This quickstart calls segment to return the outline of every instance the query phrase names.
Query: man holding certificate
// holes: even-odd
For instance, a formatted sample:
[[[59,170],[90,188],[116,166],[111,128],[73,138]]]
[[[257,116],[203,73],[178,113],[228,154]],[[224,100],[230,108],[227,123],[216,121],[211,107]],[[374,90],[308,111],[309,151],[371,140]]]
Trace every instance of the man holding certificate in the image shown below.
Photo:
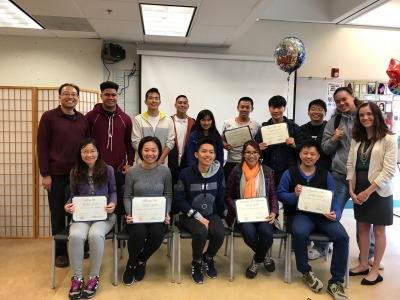
[[[226,180],[228,179],[229,175],[234,167],[242,162],[242,151],[244,142],[253,139],[257,133],[260,127],[259,123],[253,120],[248,117],[254,108],[253,101],[250,97],[243,97],[238,100],[237,110],[239,113],[237,117],[225,121],[223,125],[222,133],[222,141],[224,149],[228,151],[227,158],[223,168],[224,170]]]
[[[228,207],[228,213],[226,219],[228,226],[232,226],[237,219],[237,226],[242,234],[245,243],[253,250],[254,254],[250,265],[245,272],[247,278],[252,279],[256,277],[259,268],[263,263],[265,268],[269,273],[275,271],[275,262],[267,255],[268,249],[272,246],[273,240],[273,233],[274,221],[278,213],[278,202],[273,174],[273,170],[260,162],[261,151],[259,147],[258,142],[251,140],[244,144],[242,152],[242,163],[236,166],[231,173],[227,181],[225,200]],[[244,209],[247,213],[242,221],[240,215]],[[239,205],[245,202],[244,206]],[[248,203],[245,201],[251,199]],[[257,203],[265,205],[257,205]],[[250,222],[249,219],[254,220]],[[265,210],[261,209],[265,207]]]
[[[269,99],[268,104],[271,117],[267,122],[263,122],[262,126],[254,139],[260,143],[260,148],[263,152],[262,157],[262,163],[270,167],[274,170],[274,177],[276,185],[278,185],[282,175],[290,166],[294,166],[297,164],[298,158],[299,147],[303,141],[303,135],[298,125],[294,122],[283,115],[285,111],[287,103],[286,99],[278,94]],[[269,142],[269,140],[274,141],[276,142]],[[268,132],[263,133],[266,130]],[[275,141],[280,141],[279,143]]]
[[[304,278],[312,291],[318,292],[322,289],[323,284],[314,274],[311,267],[308,263],[308,237],[312,232],[317,231],[328,236],[333,243],[333,250],[331,266],[331,273],[332,277],[329,281],[327,291],[336,300],[343,300],[347,299],[343,285],[345,273],[347,272],[347,261],[349,249],[349,238],[346,231],[340,222],[341,212],[339,205],[336,198],[336,193],[332,175],[326,170],[315,166],[316,161],[319,159],[319,147],[316,141],[312,140],[308,140],[301,145],[300,150],[300,154],[301,164],[290,168],[284,173],[278,187],[278,198],[284,205],[301,206],[303,210],[295,210],[294,214],[287,217],[286,230],[292,233],[293,239],[293,246],[295,254],[297,267],[298,271],[302,273]],[[306,187],[331,191],[333,198],[324,197],[325,201],[331,201],[331,210],[323,213],[315,213],[319,208],[321,197],[318,192],[313,193],[308,190],[306,200],[308,204],[304,206],[300,205],[304,193],[306,193]]]

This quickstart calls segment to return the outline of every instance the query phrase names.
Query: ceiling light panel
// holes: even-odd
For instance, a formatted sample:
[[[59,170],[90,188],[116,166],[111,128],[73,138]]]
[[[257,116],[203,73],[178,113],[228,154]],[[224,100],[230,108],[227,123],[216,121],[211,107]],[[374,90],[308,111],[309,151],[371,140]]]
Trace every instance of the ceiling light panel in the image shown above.
[[[140,4],[140,8],[145,36],[146,35],[172,36],[181,37],[186,37],[196,9],[195,7],[169,6],[145,4]]]
[[[0,0],[0,27],[21,28],[40,29],[44,28],[40,25],[22,10],[11,1],[5,0]]]

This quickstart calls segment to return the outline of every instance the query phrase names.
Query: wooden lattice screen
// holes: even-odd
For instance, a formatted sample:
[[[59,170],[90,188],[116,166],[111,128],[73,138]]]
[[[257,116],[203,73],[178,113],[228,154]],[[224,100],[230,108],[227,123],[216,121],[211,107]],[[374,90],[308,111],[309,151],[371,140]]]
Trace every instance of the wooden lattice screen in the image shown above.
[[[48,110],[54,108],[59,104],[58,97],[58,88],[9,87],[0,87],[0,238],[25,238],[47,237],[51,235],[50,214],[48,207],[47,195],[41,184],[41,178],[39,174],[36,153],[36,142],[38,123],[43,113]],[[77,110],[83,113],[90,111],[99,100],[98,92],[85,90],[81,90],[80,99]]]

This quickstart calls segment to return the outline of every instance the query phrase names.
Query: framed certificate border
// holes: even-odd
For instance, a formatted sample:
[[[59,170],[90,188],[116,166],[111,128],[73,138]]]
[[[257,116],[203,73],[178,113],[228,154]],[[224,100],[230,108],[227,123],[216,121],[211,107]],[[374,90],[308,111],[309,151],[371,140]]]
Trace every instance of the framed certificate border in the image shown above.
[[[271,145],[285,143],[286,139],[289,137],[288,128],[286,123],[281,123],[277,124],[269,125],[261,127],[262,138],[263,142],[268,143],[266,144]]]
[[[332,203],[333,195],[332,191],[313,187],[306,186],[302,186],[302,191],[299,196],[297,205],[297,209],[303,211],[314,213],[323,214],[330,211]]]
[[[267,217],[269,216],[269,208],[267,199],[265,197],[261,197],[257,198],[235,199],[237,219],[237,223],[242,223],[265,222]]]
[[[165,221],[166,211],[166,197],[132,197],[132,210],[131,208],[132,223],[159,223]]]
[[[99,221],[107,219],[107,213],[105,210],[105,206],[107,206],[107,196],[76,196],[72,198],[72,202],[75,206],[74,212],[72,216],[73,221],[77,222],[92,221]]]
[[[244,125],[246,126],[243,126],[227,130],[224,132],[225,138],[228,144],[232,145],[234,148],[243,146],[245,142],[246,142],[253,139],[250,128],[248,125]]]

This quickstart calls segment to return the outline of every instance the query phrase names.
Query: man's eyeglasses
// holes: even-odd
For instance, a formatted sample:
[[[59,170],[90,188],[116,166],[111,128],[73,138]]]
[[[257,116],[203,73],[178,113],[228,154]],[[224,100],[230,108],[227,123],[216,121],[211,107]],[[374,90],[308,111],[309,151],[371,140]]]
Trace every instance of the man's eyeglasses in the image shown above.
[[[251,152],[247,151],[243,153],[247,156],[256,156],[260,154],[257,152]]]
[[[89,151],[85,150],[86,151],[81,151],[81,154],[87,156],[85,155],[90,155],[88,154],[93,155],[94,155],[98,153],[98,152],[97,150],[93,150]]]
[[[62,96],[69,97],[78,97],[78,94],[76,93],[72,93],[65,92],[61,93]]]

